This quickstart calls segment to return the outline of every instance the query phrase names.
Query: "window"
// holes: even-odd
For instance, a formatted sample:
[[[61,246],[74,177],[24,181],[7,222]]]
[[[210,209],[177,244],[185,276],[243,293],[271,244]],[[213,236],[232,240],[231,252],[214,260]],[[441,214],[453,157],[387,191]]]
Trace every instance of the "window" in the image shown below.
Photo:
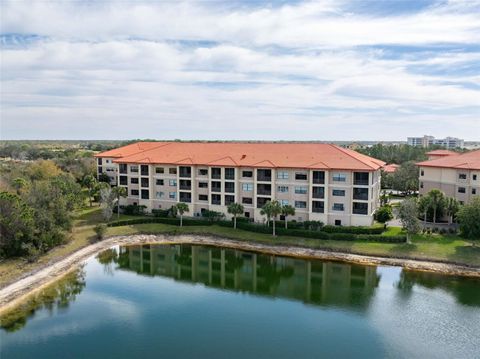
[[[353,202],[353,211],[352,209],[353,214],[358,214],[367,215],[368,213],[368,203],[365,203]]]
[[[277,174],[277,179],[288,179],[289,177],[289,175],[288,171],[278,171]]]
[[[181,190],[191,190],[191,180],[180,180],[179,186]]]
[[[211,168],[211,178],[214,179],[220,179],[221,177],[221,168]]]
[[[340,203],[334,203],[332,209],[335,211],[344,211],[344,204]]]
[[[137,189],[132,189],[131,191],[131,195],[134,196],[138,196],[139,194],[139,190]]]
[[[169,192],[169,198],[172,199],[176,199],[176,192]]]
[[[107,159],[106,160],[106,164],[110,164],[111,162],[111,160]]]
[[[156,193],[156,198],[159,199],[163,198],[164,196],[164,192],[158,191]]]
[[[230,180],[234,180],[235,178],[235,169],[233,168],[225,168],[225,179]]]
[[[475,182],[477,179],[477,175],[475,174],[473,174],[472,178]]]
[[[229,206],[228,205],[235,202],[235,196],[231,195],[225,195],[225,206]]]
[[[270,182],[271,180],[271,170],[269,169],[257,169],[257,180],[260,181],[265,181]]]
[[[133,184],[137,184],[139,183],[139,179],[134,177],[130,178],[130,183]]]
[[[141,198],[144,199],[149,199],[149,190],[142,189],[141,192]]]
[[[164,168],[162,167],[155,167],[155,173],[158,174],[163,174],[164,172]]]
[[[179,201],[185,203],[191,203],[191,193],[189,192],[179,192]]]
[[[307,203],[305,202],[307,201],[295,201],[295,208],[306,208]]]
[[[343,190],[333,189],[332,194],[334,196],[345,196],[345,190]]]
[[[207,176],[208,174],[208,169],[199,169],[198,172],[199,175],[202,176]]]
[[[199,182],[198,185],[199,188],[208,188],[208,182]]]
[[[251,183],[243,183],[242,186],[242,190],[246,192],[253,191],[253,184]]]
[[[126,176],[121,176],[120,175],[119,180],[120,185],[127,185],[128,183],[128,177]]]
[[[127,172],[127,164],[119,164],[119,172],[122,174],[126,174]]]
[[[281,200],[279,201],[282,206],[284,206],[289,205],[289,201],[287,200]]]
[[[324,184],[325,182],[325,172],[323,171],[313,171],[313,183],[316,184]]]
[[[335,174],[333,174],[333,181],[336,182],[346,182],[346,176],[345,174],[337,173]]]
[[[211,197],[211,204],[216,205],[220,205],[221,203],[221,195],[216,194],[212,194]]]
[[[465,180],[466,178],[467,180],[467,175],[463,173],[459,174],[459,179]]]
[[[262,208],[266,203],[270,201],[270,198],[261,197],[257,197],[257,208]]]
[[[98,172],[101,173],[103,172],[103,170],[101,166],[98,167]]]
[[[466,191],[465,187],[459,187],[458,189],[458,193],[466,193]]]
[[[149,178],[141,178],[141,187],[149,187]]]
[[[147,165],[141,165],[141,175],[144,176],[148,175],[149,173],[149,166]]]
[[[334,224],[335,222],[335,226],[341,226],[342,224],[341,220],[335,220]]]
[[[102,158],[97,158],[97,163],[100,167],[102,164]]]
[[[251,204],[253,203],[253,199],[248,197],[243,197],[242,199],[242,203],[245,204]]]
[[[186,178],[191,178],[191,167],[185,166],[180,166],[179,169],[179,177]]]
[[[234,193],[235,191],[235,183],[233,182],[225,182],[224,187],[225,185],[225,192],[230,193]]]
[[[170,179],[169,182],[169,186],[176,187],[177,185],[177,180],[175,179]]]
[[[303,186],[299,187],[295,187],[295,194],[306,194],[307,192],[307,187]]]
[[[253,172],[251,171],[242,171],[242,177],[249,178],[253,177]]]
[[[307,180],[307,175],[306,173],[296,172],[295,175],[295,180]]]
[[[424,188],[424,183],[422,182],[420,182],[420,188],[424,189],[422,188]]]
[[[354,179],[354,185],[368,185],[369,183],[369,173],[367,172],[354,172],[354,176],[353,181]]]
[[[158,185],[163,186],[164,184],[164,180],[162,179],[157,179],[156,181],[156,185]]]
[[[423,176],[424,176],[424,172],[423,168],[420,172],[420,175]]]
[[[260,195],[271,195],[271,185],[269,184],[257,184],[257,194]]]
[[[130,172],[137,173],[138,173],[138,166],[130,166]]]
[[[278,186],[277,188],[277,192],[283,193],[287,193],[288,191],[288,186]]]
[[[202,194],[201,193],[198,197],[199,201],[208,201],[208,195]]]
[[[314,198],[323,199],[324,197],[324,187],[313,187],[312,190],[312,197]]]
[[[169,168],[169,174],[172,175],[176,175],[177,173],[177,168]]]
[[[353,199],[360,200],[368,200],[368,188],[353,188]]]
[[[221,182],[219,181],[212,181],[211,184],[211,191],[214,192],[221,192]]]
[[[317,213],[324,213],[324,202],[322,201],[312,201],[312,212]]]
[[[476,189],[474,188],[472,188],[472,195],[475,195],[476,193]]]

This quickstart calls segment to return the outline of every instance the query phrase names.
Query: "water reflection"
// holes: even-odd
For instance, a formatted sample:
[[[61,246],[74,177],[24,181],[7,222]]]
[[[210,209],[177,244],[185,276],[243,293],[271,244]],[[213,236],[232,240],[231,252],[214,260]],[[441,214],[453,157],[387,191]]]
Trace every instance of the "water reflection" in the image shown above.
[[[471,306],[480,306],[480,281],[477,279],[453,276],[447,276],[434,273],[409,271],[403,270],[400,275],[397,287],[406,298],[413,294],[413,288],[416,284],[429,289],[442,289],[454,296],[459,303]]]
[[[181,281],[201,283],[207,286],[234,291],[299,300],[307,303],[347,307],[355,309],[366,309],[380,280],[376,267],[282,257],[222,248],[186,245],[137,245],[121,247],[119,257],[115,261],[119,263],[120,268],[133,271],[145,275],[169,277]]]
[[[85,279],[85,272],[82,267],[69,273],[61,279],[46,287],[38,293],[32,295],[23,302],[13,309],[0,317],[0,327],[9,332],[14,332],[24,327],[29,319],[33,318],[38,310],[43,309],[47,309],[52,315],[55,310],[58,311],[66,310],[69,306],[70,302],[74,301],[84,288],[86,284]]]

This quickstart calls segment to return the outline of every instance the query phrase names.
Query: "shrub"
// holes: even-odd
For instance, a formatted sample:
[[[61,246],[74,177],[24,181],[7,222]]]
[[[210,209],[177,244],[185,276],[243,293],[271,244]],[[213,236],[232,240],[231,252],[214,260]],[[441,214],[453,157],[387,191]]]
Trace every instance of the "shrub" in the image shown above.
[[[377,209],[375,213],[375,220],[376,220],[381,223],[385,223],[389,221],[394,218],[391,206],[387,205],[386,205]]]
[[[127,205],[125,206],[120,206],[121,209],[124,214],[129,215],[144,215],[145,213],[146,206],[142,205]]]
[[[156,217],[160,217],[165,218],[169,216],[170,210],[156,209],[152,209],[152,211],[151,211],[155,218]]]
[[[357,241],[358,240],[369,241],[377,242],[392,243],[405,243],[406,241],[406,236],[404,235],[387,236],[371,235],[361,234],[356,236]]]
[[[100,223],[101,224],[97,224],[94,228],[94,231],[96,235],[96,239],[98,240],[102,240],[105,234],[107,229],[107,225]]]
[[[206,219],[211,222],[214,222],[219,221],[225,218],[225,214],[222,214],[224,213],[214,211],[207,210],[203,212],[202,213],[202,217]]]
[[[322,227],[322,231],[324,231],[328,233],[340,233],[361,234],[380,234],[384,232],[386,228],[380,227],[365,227],[343,226],[338,226],[326,225]]]

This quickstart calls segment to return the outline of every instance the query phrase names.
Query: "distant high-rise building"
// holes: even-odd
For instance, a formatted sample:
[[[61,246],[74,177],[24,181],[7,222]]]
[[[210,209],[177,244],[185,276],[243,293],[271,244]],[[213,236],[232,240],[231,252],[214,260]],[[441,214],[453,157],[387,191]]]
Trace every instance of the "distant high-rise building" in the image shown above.
[[[441,139],[437,139],[433,136],[424,135],[423,137],[407,137],[407,143],[412,146],[424,147],[428,147],[434,145],[438,145],[444,147],[448,149],[453,148],[460,148],[464,147],[464,140],[462,139],[452,137],[448,137]]]

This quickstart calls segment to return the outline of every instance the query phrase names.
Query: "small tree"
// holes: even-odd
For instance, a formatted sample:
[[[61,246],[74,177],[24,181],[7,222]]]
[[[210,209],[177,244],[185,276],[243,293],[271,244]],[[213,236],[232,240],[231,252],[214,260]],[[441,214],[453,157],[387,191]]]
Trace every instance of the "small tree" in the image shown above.
[[[459,223],[460,230],[463,236],[470,239],[479,240],[480,238],[480,197],[477,196],[472,199],[470,203],[465,205],[460,208],[457,215],[457,219]]]
[[[418,213],[416,200],[412,198],[410,199],[406,199],[400,204],[399,211],[399,217],[401,221],[403,227],[407,233],[407,243],[410,243],[410,236],[419,232],[420,230],[420,226],[418,218]]]
[[[112,191],[116,199],[117,205],[117,219],[119,219],[120,209],[120,198],[124,198],[127,197],[127,189],[124,187],[117,186],[112,189]]]
[[[284,216],[285,224],[285,229],[289,228],[288,227],[287,222],[287,216],[291,215],[291,216],[295,215],[295,209],[293,206],[289,205],[284,205],[283,207],[282,205],[282,210],[281,214]]]
[[[273,226],[273,230],[272,235],[276,237],[276,217],[280,214],[282,213],[282,207],[279,201],[275,200],[271,201],[266,204],[268,212],[269,212],[272,219]]]
[[[427,193],[426,196],[430,198],[430,205],[433,210],[433,222],[435,225],[436,221],[437,212],[442,212],[445,208],[445,197],[443,192],[437,189],[433,189]]]
[[[99,240],[103,239],[104,236],[106,232],[107,228],[106,224],[100,223],[94,227],[94,231],[96,235],[96,239]]]
[[[101,202],[103,219],[107,222],[110,221],[111,218],[113,214],[113,208],[115,204],[115,201],[116,197],[112,190],[108,184],[105,185],[107,186],[103,186],[100,190],[100,198]]]
[[[423,217],[424,227],[426,226],[427,218],[428,211],[431,209],[431,197],[426,195],[421,197],[420,198],[418,202],[418,211],[423,214]]]
[[[228,213],[229,213],[233,215],[234,223],[234,229],[236,229],[237,219],[237,215],[243,214],[244,210],[244,208],[242,204],[238,203],[232,203],[227,207]]]
[[[455,198],[451,197],[447,197],[445,203],[445,209],[447,214],[449,218],[449,224],[453,224],[453,219],[459,210],[460,206],[458,201]]]
[[[384,224],[394,218],[393,215],[391,206],[387,205],[386,205],[377,209],[375,213],[375,219],[379,222]]]
[[[95,194],[98,189],[98,182],[96,178],[92,175],[86,175],[81,183],[87,188],[88,192],[90,207],[92,207],[92,198]]]
[[[187,204],[182,202],[178,202],[174,207],[175,207],[176,214],[177,212],[180,216],[180,227],[184,226],[183,225],[183,214],[187,212],[189,212],[189,208]]]
[[[264,204],[260,211],[260,214],[266,216],[267,222],[267,226],[269,226],[269,224],[271,216],[270,206],[269,203],[271,202],[268,202]]]
[[[20,195],[21,195],[22,190],[26,189],[28,186],[28,181],[25,179],[21,177],[17,178],[15,178],[12,182],[12,184],[15,189],[17,194]]]

